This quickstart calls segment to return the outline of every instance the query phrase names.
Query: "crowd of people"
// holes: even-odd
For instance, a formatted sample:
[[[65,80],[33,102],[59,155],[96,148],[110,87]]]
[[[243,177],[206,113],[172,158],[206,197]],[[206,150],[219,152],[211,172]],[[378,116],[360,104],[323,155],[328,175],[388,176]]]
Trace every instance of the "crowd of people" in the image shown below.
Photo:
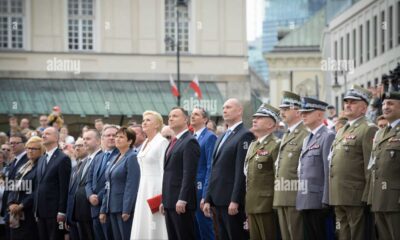
[[[400,92],[388,92],[378,96],[382,109],[376,109],[376,100],[371,92],[356,85],[344,95],[344,109],[338,116],[335,108],[320,100],[285,91],[280,106],[262,104],[252,117],[252,127],[248,130],[243,123],[243,106],[239,100],[230,98],[223,105],[223,125],[219,126],[209,119],[207,111],[199,106],[189,111],[180,107],[172,108],[168,116],[168,125],[164,125],[162,116],[156,111],[144,111],[141,124],[131,123],[126,126],[119,126],[96,119],[93,128],[84,126],[80,137],[70,136],[59,108],[54,106],[52,114],[39,117],[40,126],[35,130],[30,129],[29,119],[24,118],[19,122],[16,117],[9,118],[10,130],[6,133],[0,133],[1,148],[0,153],[1,239],[69,239],[73,240],[134,239],[279,239],[290,240],[313,239],[400,239]]]

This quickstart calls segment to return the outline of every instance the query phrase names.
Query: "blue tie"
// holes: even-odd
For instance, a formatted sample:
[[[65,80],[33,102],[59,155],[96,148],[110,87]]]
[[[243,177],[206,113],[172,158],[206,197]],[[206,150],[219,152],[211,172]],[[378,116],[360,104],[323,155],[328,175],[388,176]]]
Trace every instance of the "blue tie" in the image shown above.
[[[229,136],[231,134],[232,130],[228,129],[226,132],[219,145],[218,148],[217,152],[219,152],[219,151],[221,147]]]
[[[105,166],[106,166],[106,162],[107,163],[109,158],[111,154],[110,152],[107,152],[103,157],[101,164],[101,166],[99,170],[101,172],[103,171]]]
[[[310,143],[314,135],[312,134],[314,133],[310,133],[310,134],[307,145]]]

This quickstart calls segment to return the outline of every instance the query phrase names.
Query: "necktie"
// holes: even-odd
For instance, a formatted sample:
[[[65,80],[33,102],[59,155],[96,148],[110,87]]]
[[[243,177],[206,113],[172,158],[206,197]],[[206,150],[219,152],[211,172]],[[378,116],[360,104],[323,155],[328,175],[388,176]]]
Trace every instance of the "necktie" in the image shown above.
[[[42,171],[43,173],[46,169],[46,167],[48,162],[47,157],[48,159],[48,155],[47,152],[44,156],[45,158],[44,159],[45,161],[42,166],[43,166]]]
[[[86,162],[82,172],[81,179],[83,179],[83,177],[84,177],[87,170],[90,165],[91,161],[91,158],[88,158]]]
[[[167,155],[168,157],[171,152],[173,148],[177,141],[177,139],[175,136],[171,141],[170,148],[169,146],[167,153]]]
[[[349,129],[350,125],[349,123],[346,123],[344,127],[344,129],[343,133],[347,131]]]
[[[197,134],[195,132],[194,136],[197,140]]]
[[[314,135],[312,134],[314,133],[310,133],[309,138],[307,144],[308,146],[311,141]]]
[[[112,153],[108,152],[103,156],[102,160],[99,170],[97,174],[98,174],[104,170],[104,168],[106,165],[108,161],[111,154]]]
[[[219,152],[220,149],[226,140],[229,136],[231,134],[232,130],[228,129],[226,132],[219,145],[218,148],[217,152]]]
[[[390,124],[389,126],[386,127],[384,132],[384,136],[385,136],[390,132],[392,128]]]

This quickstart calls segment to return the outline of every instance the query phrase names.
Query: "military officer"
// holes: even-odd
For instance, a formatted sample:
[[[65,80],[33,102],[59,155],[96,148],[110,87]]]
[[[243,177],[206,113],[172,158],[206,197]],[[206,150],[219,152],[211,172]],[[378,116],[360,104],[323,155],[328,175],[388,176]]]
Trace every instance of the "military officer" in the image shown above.
[[[368,103],[371,97],[371,93],[367,90],[358,86],[355,86],[347,92],[344,98],[344,116],[348,118],[348,123],[342,128],[338,132],[332,146],[329,158],[330,162],[329,189],[329,204],[334,207],[336,218],[336,228],[338,232],[339,239],[343,239],[362,240],[366,239],[365,231],[366,217],[364,210],[368,196],[368,185],[369,173],[367,168],[370,157],[374,135],[377,130],[376,126],[368,123],[365,115],[368,107]]]
[[[375,136],[373,148],[370,161],[369,169],[371,169],[371,181],[370,196],[371,210],[374,214],[379,239],[387,239],[395,240],[400,239],[400,162],[400,92],[392,92],[383,94],[383,104],[382,108],[384,117],[389,121],[389,125],[383,129],[379,130]]]
[[[272,206],[274,189],[274,162],[277,157],[279,148],[280,140],[273,134],[279,121],[279,110],[267,104],[262,104],[253,116],[252,125],[252,131],[257,139],[251,143],[245,159],[244,172],[246,176],[246,188],[245,209],[249,220],[250,238],[257,240],[275,239],[275,228],[276,224],[274,219]]]
[[[284,97],[280,106],[280,114],[283,120],[288,126],[288,130],[284,135],[281,142],[278,156],[275,162],[275,188],[273,205],[277,210],[282,239],[287,240],[299,240],[303,239],[303,224],[302,217],[296,207],[297,184],[298,180],[297,169],[303,141],[308,134],[307,130],[302,122],[299,110],[301,106],[301,100],[300,96],[294,93],[285,91],[283,94]]]
[[[328,156],[333,141],[335,137],[335,133],[330,130],[323,122],[326,109],[328,104],[322,101],[316,99],[304,97],[302,107],[300,110],[303,122],[310,132],[308,136],[304,140],[298,168],[299,182],[299,189],[297,193],[296,205],[296,209],[300,211],[303,216],[305,231],[305,235],[309,239],[326,239],[325,221],[328,212],[327,207],[329,203],[328,192],[328,183],[329,165]]]

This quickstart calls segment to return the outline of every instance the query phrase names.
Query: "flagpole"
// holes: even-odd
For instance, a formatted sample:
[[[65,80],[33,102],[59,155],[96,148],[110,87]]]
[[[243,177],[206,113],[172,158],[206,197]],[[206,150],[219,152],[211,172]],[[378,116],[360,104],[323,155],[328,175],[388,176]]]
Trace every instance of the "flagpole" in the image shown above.
[[[179,8],[177,4],[176,8],[176,12],[177,30],[176,34],[177,38],[177,45],[176,43],[177,48],[176,52],[177,56],[177,86],[179,94],[177,97],[177,105],[179,108],[180,104],[181,97],[180,86],[180,52],[179,31]]]

